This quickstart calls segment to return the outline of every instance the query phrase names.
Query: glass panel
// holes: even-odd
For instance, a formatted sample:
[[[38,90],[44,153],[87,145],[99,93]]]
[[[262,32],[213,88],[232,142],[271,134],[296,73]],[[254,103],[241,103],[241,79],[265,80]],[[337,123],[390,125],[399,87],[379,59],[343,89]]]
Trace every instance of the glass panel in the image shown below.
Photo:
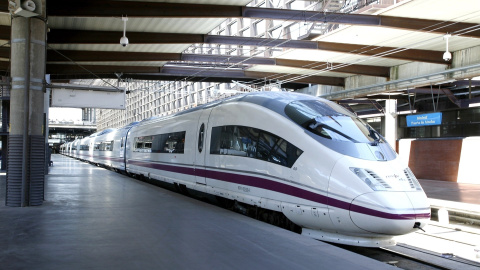
[[[272,135],[268,133],[262,133],[259,138],[257,152],[257,158],[263,160],[268,160],[273,147],[274,147],[278,139],[277,137]]]
[[[215,154],[241,156],[259,159],[267,161],[284,166],[291,167],[303,152],[292,144],[270,133],[249,127],[239,126],[222,126],[218,127],[213,127],[212,130],[211,145],[210,154]]]
[[[176,132],[164,134],[157,135],[153,136],[152,148],[152,152],[157,153],[184,153],[185,138],[186,132],[184,131],[182,132]]]
[[[153,137],[151,136],[142,136],[144,137],[139,137],[135,138],[135,147],[134,151],[145,152],[151,152],[152,145],[152,141]]]
[[[287,161],[287,147],[288,143],[285,140],[281,139],[280,138],[279,142],[275,148],[274,152],[273,150],[268,160],[271,162],[285,166],[287,166],[288,162]]]
[[[318,135],[328,139],[339,141],[349,141],[357,143],[384,143],[382,137],[371,127],[353,114],[347,111],[337,104],[330,102],[324,102],[316,100],[306,100],[304,101],[296,101],[292,102],[285,107],[285,112],[289,118],[306,129]]]

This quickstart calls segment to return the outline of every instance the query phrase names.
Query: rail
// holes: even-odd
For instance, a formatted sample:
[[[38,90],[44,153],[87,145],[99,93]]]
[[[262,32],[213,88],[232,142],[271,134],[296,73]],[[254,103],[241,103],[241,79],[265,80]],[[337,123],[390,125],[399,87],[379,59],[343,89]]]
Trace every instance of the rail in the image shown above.
[[[436,199],[429,199],[430,201],[432,212],[432,218],[438,219],[441,223],[445,223],[456,222],[463,223],[469,225],[480,226],[480,206],[478,205],[463,203],[442,200]]]

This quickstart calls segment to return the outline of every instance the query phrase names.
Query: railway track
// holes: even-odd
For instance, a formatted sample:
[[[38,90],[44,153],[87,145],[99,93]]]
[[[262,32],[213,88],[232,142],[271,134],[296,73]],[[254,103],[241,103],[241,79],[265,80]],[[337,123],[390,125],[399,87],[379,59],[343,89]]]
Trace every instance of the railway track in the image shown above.
[[[444,225],[432,221],[430,225],[426,227],[426,233],[421,231],[397,238],[398,244],[395,246],[383,248],[367,248],[342,246],[342,248],[394,265],[402,269],[443,269],[476,270],[480,269],[480,259],[474,249],[480,245],[480,230],[474,228]]]
[[[404,253],[387,248],[377,248],[359,247],[351,246],[337,245],[337,246],[355,253],[374,259],[399,268],[400,269],[430,270],[437,270],[452,269],[444,266],[420,259],[406,253]]]
[[[480,231],[473,228],[456,226],[442,225],[437,222],[432,221],[430,225],[426,227],[426,232],[419,231],[408,235],[399,237],[397,245],[392,247],[378,248],[373,248],[350,246],[337,244],[333,244],[342,248],[386,263],[398,267],[399,269],[428,270],[439,269],[480,270],[480,258],[476,258],[475,249],[476,245],[480,245]],[[259,212],[259,209],[243,209],[243,211],[233,205],[230,209],[251,217],[298,233],[300,229],[289,226],[285,226],[289,224],[282,222],[281,217],[275,218],[265,218],[267,213]],[[278,222],[272,222],[272,220],[278,220]],[[267,217],[272,217],[271,214]]]
[[[398,237],[396,246],[383,248],[373,248],[350,246],[337,244],[333,244],[342,248],[386,263],[397,267],[401,269],[423,270],[442,269],[480,270],[480,259],[477,259],[473,249],[480,244],[480,230],[466,227],[442,225],[432,220],[430,225],[426,227],[426,232],[419,231],[405,236]],[[216,197],[208,201],[219,206],[259,220],[297,233],[301,233],[301,228],[297,226],[286,218],[283,214]],[[184,195],[196,197],[191,191],[188,192],[180,190],[176,190]],[[149,181],[143,178],[139,180],[158,185],[158,181]]]

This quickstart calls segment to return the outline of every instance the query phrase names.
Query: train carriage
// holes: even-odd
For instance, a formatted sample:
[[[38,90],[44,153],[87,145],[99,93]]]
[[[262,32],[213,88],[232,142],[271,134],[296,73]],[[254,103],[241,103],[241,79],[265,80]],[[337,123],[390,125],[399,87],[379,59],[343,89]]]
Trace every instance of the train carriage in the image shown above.
[[[122,135],[125,142],[124,156],[125,168],[128,173],[150,179],[175,185],[182,190],[192,190],[282,213],[290,220],[302,228],[302,233],[321,240],[361,246],[385,246],[395,244],[393,236],[409,233],[422,228],[429,222],[430,208],[424,192],[413,174],[382,137],[366,123],[333,102],[301,94],[264,92],[241,95],[226,100],[205,105],[170,116],[145,120],[131,128]],[[117,158],[121,161],[123,152],[111,152],[110,160]],[[105,165],[114,167],[113,162]]]

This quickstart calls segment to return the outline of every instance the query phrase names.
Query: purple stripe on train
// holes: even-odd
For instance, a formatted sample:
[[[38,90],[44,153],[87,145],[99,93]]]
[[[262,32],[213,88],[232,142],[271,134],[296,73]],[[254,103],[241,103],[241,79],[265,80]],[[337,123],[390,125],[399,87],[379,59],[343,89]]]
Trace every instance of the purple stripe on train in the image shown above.
[[[94,158],[108,160],[116,162],[124,162],[124,160],[123,158],[119,158],[103,156],[96,156],[83,154],[79,153],[78,156],[81,156],[87,158]]]
[[[430,218],[430,213],[425,213],[397,214],[389,213],[376,210],[353,204],[332,198],[299,188],[267,179],[259,177],[226,172],[221,172],[212,170],[177,166],[134,160],[127,160],[128,164],[155,169],[188,175],[204,177],[231,183],[240,184],[264,189],[277,192],[296,197],[347,210],[367,215],[388,219],[393,219],[400,220],[422,218]]]

